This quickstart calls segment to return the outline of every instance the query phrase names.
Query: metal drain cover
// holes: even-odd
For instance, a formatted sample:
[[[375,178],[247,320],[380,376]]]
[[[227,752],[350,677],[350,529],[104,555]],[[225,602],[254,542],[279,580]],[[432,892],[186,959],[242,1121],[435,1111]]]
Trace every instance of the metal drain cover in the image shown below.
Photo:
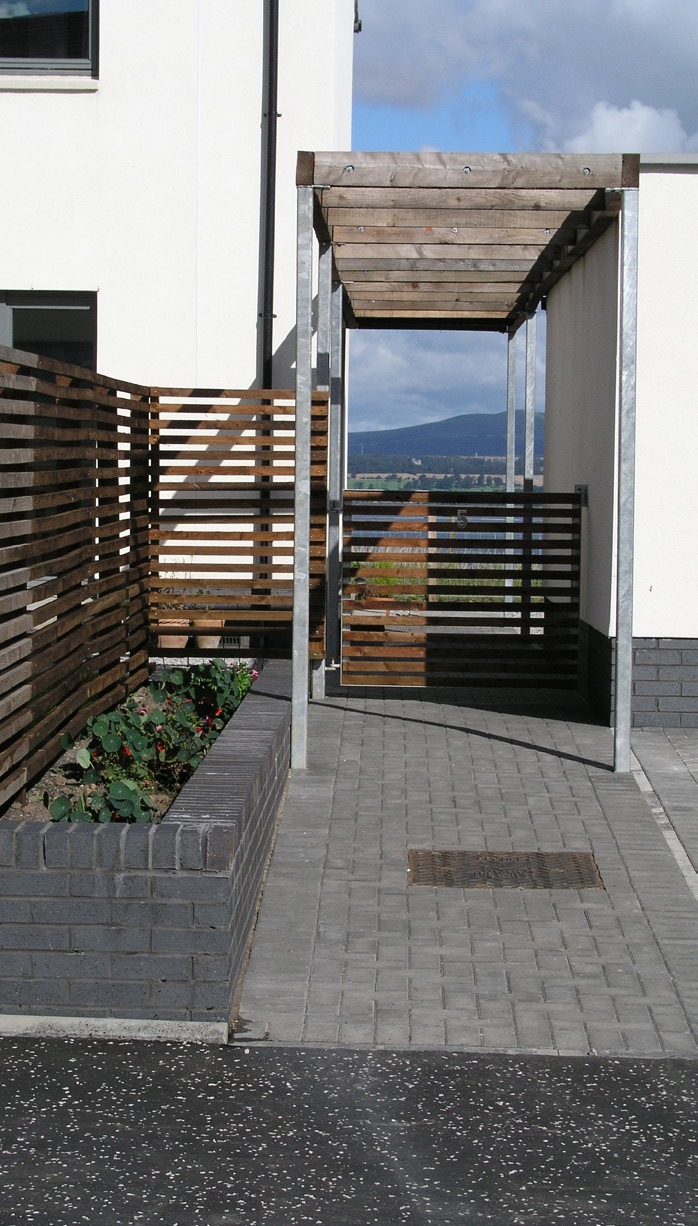
[[[493,851],[432,850],[410,849],[408,853],[408,882],[414,886],[442,886],[460,888],[511,888],[566,889],[605,888],[592,854],[587,852]]]

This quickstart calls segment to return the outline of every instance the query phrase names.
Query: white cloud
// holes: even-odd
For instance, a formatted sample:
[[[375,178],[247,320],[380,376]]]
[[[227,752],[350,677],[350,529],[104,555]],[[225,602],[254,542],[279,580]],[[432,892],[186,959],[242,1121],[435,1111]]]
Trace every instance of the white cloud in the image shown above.
[[[629,108],[632,98],[658,113],[673,109],[678,119],[677,137],[698,130],[698,92],[695,88],[695,49],[698,44],[698,4],[693,0],[579,0],[562,5],[559,0],[526,0],[526,4],[501,0],[377,0],[362,0],[363,32],[355,44],[357,97],[368,101],[427,107],[475,81],[490,81],[497,89],[500,103],[518,123],[521,147],[562,148],[589,127],[592,110],[600,100],[617,109]],[[672,134],[668,124],[661,132],[668,141]]]
[[[454,332],[371,331],[353,333],[350,342],[350,366],[349,385],[351,410],[350,425],[351,430],[390,428],[443,419],[461,413],[502,411],[506,406],[506,339],[502,335],[489,333],[473,334]]]
[[[698,136],[689,137],[673,107],[660,110],[643,104],[636,100],[627,107],[616,107],[606,102],[599,102],[593,107],[586,126],[580,134],[564,143],[564,150],[571,152],[611,152],[615,151],[634,152],[683,151],[697,147]]]
[[[26,16],[30,15],[30,11],[26,3],[21,0],[3,0],[0,3],[0,18],[10,18]]]

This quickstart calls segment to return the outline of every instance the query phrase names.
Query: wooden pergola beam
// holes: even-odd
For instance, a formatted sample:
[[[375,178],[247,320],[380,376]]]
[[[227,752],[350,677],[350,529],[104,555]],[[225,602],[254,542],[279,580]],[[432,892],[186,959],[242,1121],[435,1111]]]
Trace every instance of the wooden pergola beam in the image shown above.
[[[344,311],[347,326],[388,326],[391,320],[426,328],[428,321],[461,321],[469,330],[478,317],[484,329],[516,326],[534,311],[551,286],[617,217],[621,190],[635,187],[639,179],[639,156],[622,154],[582,154],[384,153],[299,153],[298,184],[313,188],[315,228],[319,241],[332,244],[333,274],[345,286]]]
[[[423,152],[419,153],[383,152],[316,153],[312,157],[312,178],[298,180],[312,185],[393,188],[435,187],[440,188],[465,186],[469,188],[580,189],[597,186],[635,187],[639,180],[639,156],[619,154],[516,154]],[[311,174],[309,159],[304,173]]]

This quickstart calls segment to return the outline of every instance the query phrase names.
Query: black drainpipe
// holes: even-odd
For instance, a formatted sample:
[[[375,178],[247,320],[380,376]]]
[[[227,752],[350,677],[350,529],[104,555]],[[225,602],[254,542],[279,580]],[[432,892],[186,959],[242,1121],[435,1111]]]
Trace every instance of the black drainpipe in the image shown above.
[[[262,308],[260,313],[262,320],[262,387],[272,388],[273,372],[274,272],[275,244],[276,163],[277,157],[279,6],[279,0],[268,0],[265,54],[265,89],[264,190]]]

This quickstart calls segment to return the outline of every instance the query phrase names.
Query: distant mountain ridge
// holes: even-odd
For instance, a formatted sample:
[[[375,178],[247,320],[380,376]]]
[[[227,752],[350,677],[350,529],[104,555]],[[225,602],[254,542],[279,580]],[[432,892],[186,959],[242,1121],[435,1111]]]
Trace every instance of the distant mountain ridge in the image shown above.
[[[423,455],[436,456],[503,456],[506,451],[506,412],[494,414],[462,414],[439,421],[418,425],[385,430],[348,432],[348,455],[405,455],[418,458]],[[534,448],[536,456],[543,456],[544,415],[538,412],[535,419]],[[520,409],[516,414],[516,453],[521,454],[523,450],[524,414]]]

